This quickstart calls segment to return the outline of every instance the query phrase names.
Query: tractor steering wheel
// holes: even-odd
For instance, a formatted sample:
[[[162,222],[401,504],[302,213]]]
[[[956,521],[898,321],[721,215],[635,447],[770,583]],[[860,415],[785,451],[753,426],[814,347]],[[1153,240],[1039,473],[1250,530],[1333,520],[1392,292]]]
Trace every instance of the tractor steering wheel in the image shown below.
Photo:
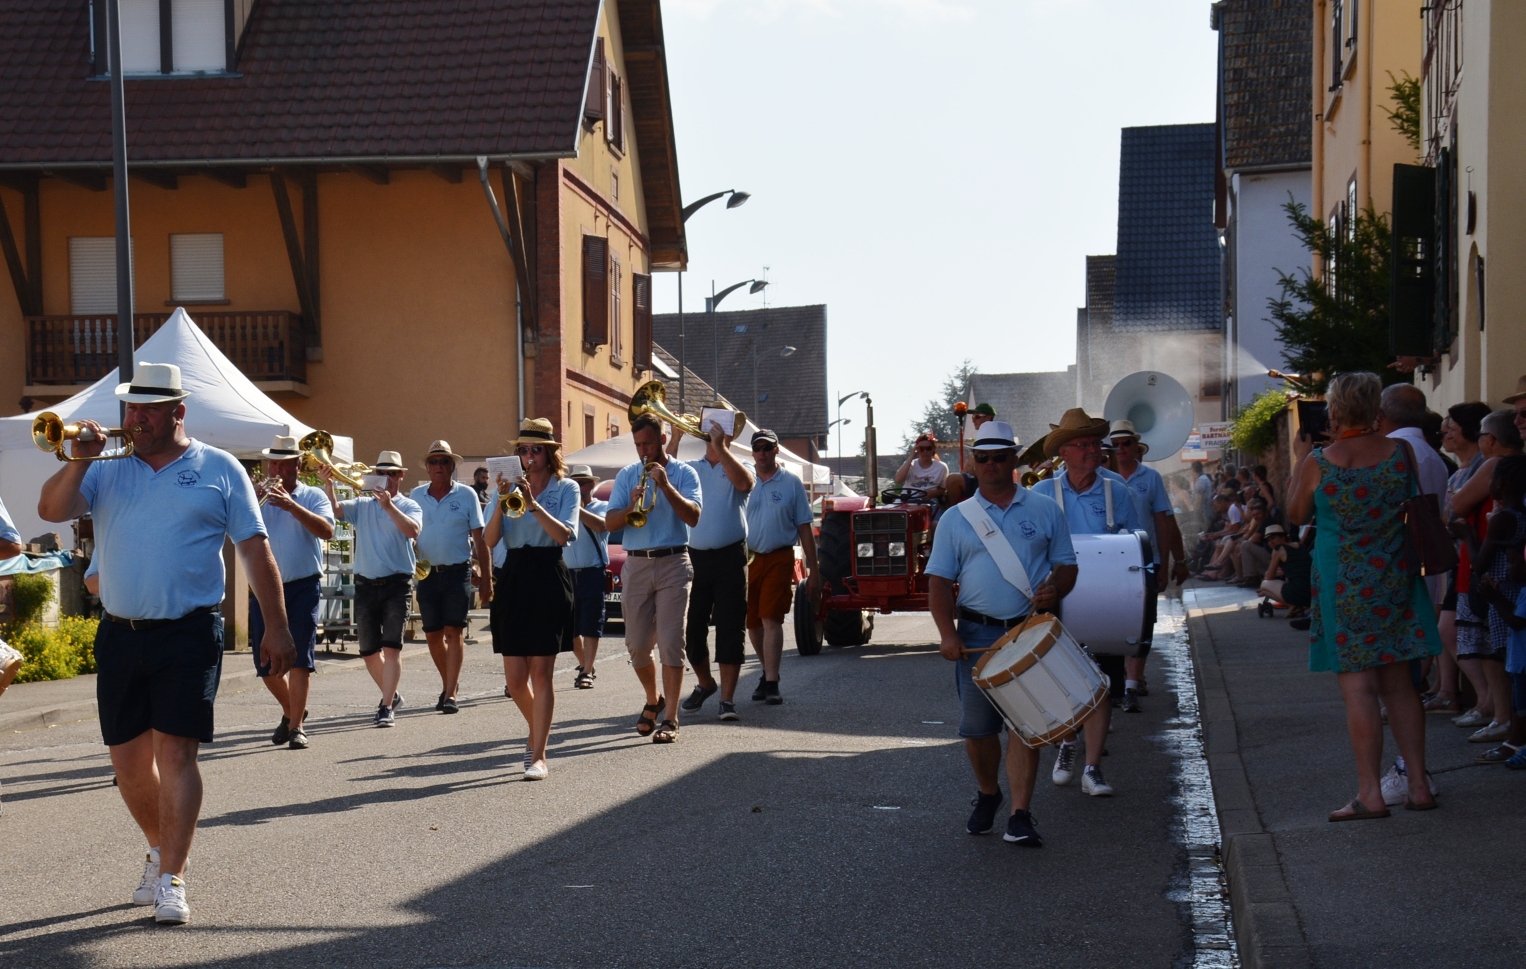
[[[903,488],[905,487],[882,493],[882,496],[899,503],[932,505],[936,504],[936,500],[930,497],[925,489]]]

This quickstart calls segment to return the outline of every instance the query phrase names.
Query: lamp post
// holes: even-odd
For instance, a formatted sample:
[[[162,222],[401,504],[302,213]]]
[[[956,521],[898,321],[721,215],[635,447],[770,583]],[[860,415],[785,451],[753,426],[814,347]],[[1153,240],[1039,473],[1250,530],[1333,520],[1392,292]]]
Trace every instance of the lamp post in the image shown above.
[[[679,413],[684,413],[686,405],[686,363],[684,314],[683,307],[682,290],[683,268],[678,273],[679,361],[680,365],[679,382]],[[711,194],[683,207],[680,220],[685,224],[689,218],[702,207],[718,199],[729,195],[725,208],[734,209],[745,203],[750,197],[750,193],[733,189]]]
[[[120,0],[107,0],[107,40],[110,81],[116,261],[118,382],[131,383],[134,376],[133,276],[130,231],[126,135]],[[119,408],[125,421],[125,402]]]
[[[868,399],[868,392],[853,392],[838,398],[836,403],[838,418],[834,423],[838,425],[838,476],[841,477],[842,437],[842,426],[851,423],[851,419],[844,420],[841,415],[841,408],[844,403],[856,397]]]
[[[706,298],[705,311],[711,318],[713,362],[712,387],[720,395],[720,380],[717,323],[713,315],[720,302],[731,293],[744,286],[749,286],[749,295],[754,295],[762,291],[770,283],[766,280],[751,279],[734,284],[717,293],[714,290],[714,283],[712,279],[712,295]]]

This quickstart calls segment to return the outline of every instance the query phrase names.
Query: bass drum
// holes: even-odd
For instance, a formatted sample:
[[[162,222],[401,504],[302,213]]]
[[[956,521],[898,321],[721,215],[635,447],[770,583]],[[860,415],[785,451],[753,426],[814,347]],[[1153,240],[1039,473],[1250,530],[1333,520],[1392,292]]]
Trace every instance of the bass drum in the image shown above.
[[[1153,549],[1145,531],[1128,531],[1115,534],[1085,534],[1071,536],[1079,568],[1076,586],[1061,602],[1059,612],[1066,630],[1092,654],[1138,656],[1142,644],[1149,641],[1153,623],[1150,599],[1153,593]]]

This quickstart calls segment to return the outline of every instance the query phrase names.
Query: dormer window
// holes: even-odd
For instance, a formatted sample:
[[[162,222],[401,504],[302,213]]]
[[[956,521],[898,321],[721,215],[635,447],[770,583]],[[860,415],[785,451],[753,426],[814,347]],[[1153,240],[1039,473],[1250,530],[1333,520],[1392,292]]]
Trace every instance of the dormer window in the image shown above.
[[[221,74],[228,71],[232,62],[235,31],[229,29],[231,23],[240,26],[247,18],[250,0],[120,0],[124,73],[128,76]],[[96,76],[108,75],[106,4],[100,0],[92,0],[92,62]]]

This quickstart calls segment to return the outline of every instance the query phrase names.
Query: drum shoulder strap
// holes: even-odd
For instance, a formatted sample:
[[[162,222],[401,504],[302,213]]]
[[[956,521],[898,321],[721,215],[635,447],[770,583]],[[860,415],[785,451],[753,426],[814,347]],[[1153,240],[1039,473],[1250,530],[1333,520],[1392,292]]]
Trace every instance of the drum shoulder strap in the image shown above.
[[[997,566],[1004,579],[1025,595],[1031,602],[1034,596],[1033,588],[1028,574],[1019,557],[1002,531],[996,525],[975,498],[969,498],[955,506],[962,514]]]
[[[1104,476],[1102,480],[1104,487],[1106,526],[1108,533],[1116,532],[1113,492],[1111,479]]]

